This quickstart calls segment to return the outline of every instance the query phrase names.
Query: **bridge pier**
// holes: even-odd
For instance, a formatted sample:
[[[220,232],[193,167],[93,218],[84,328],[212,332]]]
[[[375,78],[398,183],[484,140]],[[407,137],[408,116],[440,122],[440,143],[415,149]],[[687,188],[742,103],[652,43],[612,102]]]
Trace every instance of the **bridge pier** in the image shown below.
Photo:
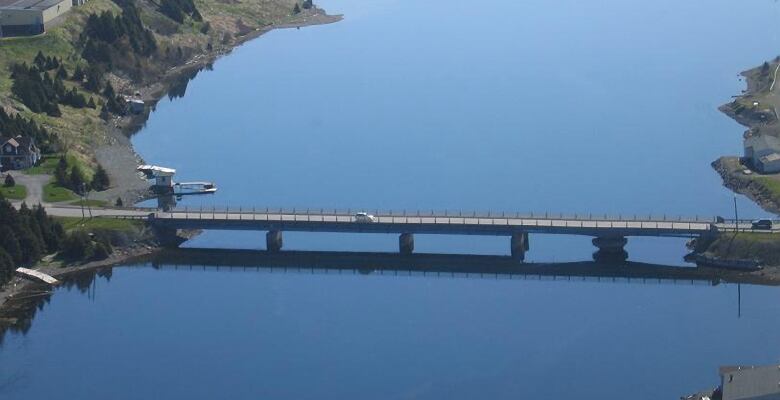
[[[529,243],[528,234],[527,232],[517,232],[512,234],[510,243],[511,253],[512,257],[521,261],[524,261],[526,251],[528,251],[530,247]]]
[[[273,252],[277,252],[281,250],[283,243],[282,235],[281,231],[269,231],[266,235],[266,246],[267,250]]]
[[[628,258],[628,254],[624,249],[624,247],[627,243],[627,239],[622,236],[604,236],[600,237],[597,237],[592,240],[593,245],[600,249],[594,253],[593,256],[594,261],[615,262],[620,262],[624,261]]]
[[[414,249],[414,235],[411,233],[402,233],[399,237],[399,250],[401,254],[408,255],[413,253]]]

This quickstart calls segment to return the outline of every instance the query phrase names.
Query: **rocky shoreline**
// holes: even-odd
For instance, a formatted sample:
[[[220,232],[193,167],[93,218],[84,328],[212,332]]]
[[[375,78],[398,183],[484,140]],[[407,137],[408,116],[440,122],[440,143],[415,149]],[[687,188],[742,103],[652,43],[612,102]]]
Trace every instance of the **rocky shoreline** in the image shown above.
[[[143,128],[157,102],[169,93],[171,89],[183,79],[190,80],[201,70],[208,67],[220,57],[231,53],[233,49],[272,30],[295,28],[333,23],[343,20],[343,15],[330,15],[315,7],[299,14],[295,20],[282,24],[271,25],[237,35],[229,45],[216,47],[211,51],[198,55],[179,66],[170,69],[153,84],[139,85],[126,82],[118,87],[121,93],[138,93],[148,106],[142,114],[114,118],[106,123],[107,142],[94,149],[95,158],[107,170],[113,185],[107,191],[93,193],[92,198],[107,201],[110,205],[120,197],[125,204],[131,204],[153,197],[146,182],[137,175],[136,168],[144,159],[134,151],[130,137]],[[46,299],[52,292],[48,285],[16,277],[0,288],[0,340],[5,329],[17,327],[22,330],[42,300]],[[112,255],[103,260],[64,265],[57,263],[40,263],[35,268],[58,279],[66,279],[75,275],[92,272],[93,273],[155,253],[164,247],[162,241],[151,231],[128,246],[116,248]],[[199,232],[185,232],[187,240]]]
[[[142,129],[159,100],[170,93],[171,89],[177,85],[190,80],[201,70],[209,67],[219,58],[229,54],[236,48],[247,42],[273,30],[297,28],[334,23],[343,20],[343,15],[329,15],[324,10],[314,7],[299,14],[295,20],[286,23],[270,25],[237,35],[230,45],[216,46],[210,51],[197,55],[178,66],[170,69],[154,83],[144,85],[134,84],[128,81],[115,82],[119,93],[137,93],[146,104],[144,113],[113,118],[106,123],[107,143],[94,149],[96,159],[107,170],[113,186],[106,191],[93,193],[93,198],[106,201],[112,204],[117,198],[121,198],[125,204],[132,204],[154,197],[145,181],[139,177],[135,170],[137,166],[144,163],[143,159],[133,148],[130,137]]]
[[[770,71],[777,71],[777,58],[772,66],[768,63],[739,73],[746,80],[746,88],[741,95],[735,96],[733,101],[722,105],[717,109],[748,129],[743,136],[759,133],[773,135],[780,133],[777,114],[771,101],[772,111],[763,108],[767,104],[761,104],[762,108],[749,107],[753,104],[764,103],[769,96],[763,95],[770,92],[774,75]],[[763,181],[755,179],[752,172],[746,172],[746,167],[741,164],[740,157],[734,156],[724,156],[714,161],[711,165],[722,178],[724,186],[737,193],[743,194],[755,202],[763,209],[774,214],[780,214],[780,198]],[[767,68],[770,72],[761,72]]]

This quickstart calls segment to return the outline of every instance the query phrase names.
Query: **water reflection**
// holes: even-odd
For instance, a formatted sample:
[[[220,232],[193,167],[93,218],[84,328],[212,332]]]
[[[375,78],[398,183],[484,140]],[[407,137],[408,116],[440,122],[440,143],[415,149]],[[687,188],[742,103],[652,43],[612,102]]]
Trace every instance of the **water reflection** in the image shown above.
[[[43,310],[46,305],[50,303],[53,292],[51,286],[41,283],[29,283],[25,289],[14,296],[13,300],[8,300],[4,309],[0,310],[0,345],[2,345],[6,332],[26,334],[30,329],[34,318],[37,312]],[[111,266],[94,270],[81,271],[67,276],[61,279],[62,285],[58,288],[68,290],[75,289],[79,292],[93,298],[95,281],[99,277],[109,282],[113,273]]]
[[[723,283],[776,286],[780,283],[753,274],[717,268],[671,266],[627,261],[610,264],[589,261],[558,263],[520,263],[509,256],[479,255],[425,254],[402,255],[395,253],[308,251],[271,252],[251,250],[181,248],[165,250],[137,260],[142,263],[149,263],[155,269],[217,270],[254,271],[270,273],[326,274],[346,274],[479,279],[507,279],[582,282],[695,285],[714,286]],[[37,312],[50,302],[52,293],[48,285],[34,284],[11,301],[11,307],[0,314],[0,346],[5,332],[27,333]],[[96,279],[102,278],[109,283],[113,273],[111,266],[99,269],[75,273],[63,278],[63,288],[94,297]]]

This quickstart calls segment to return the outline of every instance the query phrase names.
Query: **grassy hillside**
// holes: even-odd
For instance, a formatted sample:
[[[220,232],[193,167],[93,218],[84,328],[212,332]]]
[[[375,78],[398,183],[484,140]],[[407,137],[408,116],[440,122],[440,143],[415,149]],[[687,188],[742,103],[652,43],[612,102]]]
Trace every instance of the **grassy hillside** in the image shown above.
[[[137,8],[144,27],[152,31],[157,44],[157,51],[149,56],[135,58],[136,67],[142,74],[133,74],[119,68],[104,68],[103,81],[111,83],[119,95],[131,95],[140,89],[160,81],[162,76],[173,67],[185,64],[197,56],[226,51],[245,35],[257,29],[275,24],[290,22],[305,15],[292,13],[296,0],[194,0],[203,20],[187,17],[181,24],[158,11],[162,2],[147,0],[131,0]],[[89,64],[83,57],[84,40],[80,40],[89,15],[109,11],[117,16],[123,11],[118,4],[110,0],[90,0],[83,6],[73,8],[63,23],[44,34],[34,37],[0,39],[0,105],[10,112],[20,114],[26,118],[32,118],[59,137],[63,148],[78,158],[83,165],[94,166],[94,149],[108,140],[107,129],[121,124],[116,115],[101,119],[100,108],[107,100],[102,94],[88,91],[80,83],[67,79],[63,83],[68,90],[74,87],[97,103],[97,108],[73,108],[61,104],[62,117],[53,117],[33,112],[11,93],[13,81],[10,77],[9,66],[20,61],[30,65],[39,51],[45,55],[59,58],[70,75],[77,66],[88,68]]]

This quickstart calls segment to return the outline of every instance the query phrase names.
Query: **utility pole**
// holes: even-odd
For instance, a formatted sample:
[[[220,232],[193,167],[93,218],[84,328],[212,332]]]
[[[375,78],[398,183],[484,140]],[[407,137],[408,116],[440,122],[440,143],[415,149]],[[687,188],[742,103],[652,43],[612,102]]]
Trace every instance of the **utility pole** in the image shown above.
[[[739,227],[739,222],[737,204],[737,196],[735,192],[733,199],[734,197],[734,202],[735,222],[736,230],[737,234],[740,230]]]

